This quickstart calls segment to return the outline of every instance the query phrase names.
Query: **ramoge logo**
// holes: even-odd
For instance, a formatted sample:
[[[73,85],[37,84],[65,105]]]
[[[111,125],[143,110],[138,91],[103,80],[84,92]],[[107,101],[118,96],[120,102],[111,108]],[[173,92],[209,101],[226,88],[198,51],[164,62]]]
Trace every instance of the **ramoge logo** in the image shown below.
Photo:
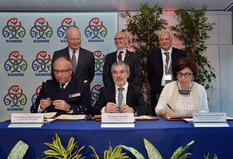
[[[41,85],[37,87],[36,90],[35,95],[34,93],[31,99],[32,104],[35,103],[36,99],[39,95],[40,89],[41,91],[42,86]]]
[[[23,111],[24,109],[23,107],[25,106],[27,102],[27,98],[25,94],[24,94],[22,89],[17,85],[15,85],[11,86],[8,90],[8,92],[4,97],[3,101],[5,105],[5,106],[9,107],[7,109],[7,111]]]
[[[104,54],[100,51],[98,50],[93,53],[95,58],[95,75],[97,75],[102,76],[104,63],[105,59],[105,54]]]
[[[36,58],[37,59],[33,60],[32,65],[32,70],[37,73],[35,73],[35,76],[51,76],[51,56],[45,51],[41,51],[36,54]]]
[[[16,18],[12,18],[8,20],[6,25],[7,26],[3,27],[2,32],[3,35],[6,40],[7,43],[22,43],[22,37],[23,39],[26,34],[26,31],[24,27],[22,26],[22,22],[20,21]]]
[[[67,42],[66,39],[66,31],[69,27],[74,26],[78,28],[76,25],[76,24],[75,20],[74,22],[72,18],[66,18],[62,20],[61,25],[62,26],[59,26],[57,30],[57,34],[60,39],[60,42]]]
[[[8,73],[8,76],[24,76],[24,73],[27,69],[27,62],[24,60],[23,55],[21,55],[19,51],[14,51],[10,53],[7,60],[5,61],[4,66],[5,71],[9,72]]]
[[[98,98],[100,91],[102,86],[99,84],[95,85],[91,88],[91,95],[92,99],[91,100],[91,104],[94,104]]]
[[[96,17],[94,18],[93,18],[89,21],[89,25],[85,28],[85,35],[88,39],[88,42],[104,42],[104,39],[102,38],[105,38],[107,34],[107,28],[103,25],[103,21],[100,20],[100,18]]]
[[[34,26],[31,28],[30,33],[31,37],[35,40],[32,41],[35,43],[47,43],[49,42],[49,38],[51,38],[53,34],[53,30],[51,26],[50,27],[48,21],[45,20],[45,18],[39,18],[34,22]]]

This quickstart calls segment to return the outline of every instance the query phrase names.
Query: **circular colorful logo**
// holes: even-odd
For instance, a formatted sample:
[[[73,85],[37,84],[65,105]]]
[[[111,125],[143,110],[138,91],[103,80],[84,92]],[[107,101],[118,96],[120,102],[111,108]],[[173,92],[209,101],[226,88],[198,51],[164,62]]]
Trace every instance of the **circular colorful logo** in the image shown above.
[[[5,71],[7,71],[11,73],[17,73],[26,71],[27,67],[27,62],[24,60],[23,55],[21,55],[19,51],[14,51],[10,53],[7,60],[5,61],[4,66]]]
[[[27,102],[27,98],[25,94],[24,94],[22,89],[17,85],[15,85],[11,86],[8,90],[8,93],[5,95],[3,101],[4,99],[4,104],[9,107],[20,107],[25,106]]]
[[[19,40],[17,39],[21,39],[26,35],[26,31],[25,29],[22,25],[22,22],[20,21],[16,18],[12,18],[8,20],[6,25],[7,26],[3,27],[2,33],[4,37],[10,39],[10,40],[14,39]]]
[[[95,85],[91,88],[91,98],[92,96],[91,104],[94,104],[98,98],[100,91],[102,86],[99,84]]]
[[[105,38],[107,34],[107,28],[103,25],[103,21],[100,20],[100,18],[96,17],[94,18],[93,18],[89,21],[89,25],[85,28],[85,36],[90,39],[87,41],[92,42],[103,42],[103,38]]]

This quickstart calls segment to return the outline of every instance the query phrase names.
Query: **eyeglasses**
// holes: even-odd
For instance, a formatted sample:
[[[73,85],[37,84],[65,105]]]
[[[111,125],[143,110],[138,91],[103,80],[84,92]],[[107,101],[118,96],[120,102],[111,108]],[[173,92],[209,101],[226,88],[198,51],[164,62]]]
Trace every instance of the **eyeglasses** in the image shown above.
[[[70,68],[66,70],[54,70],[55,75],[56,74],[61,73],[66,73],[70,71],[72,69]]]
[[[114,41],[121,40],[125,39],[122,37],[118,37],[120,38],[114,38]]]
[[[179,78],[183,78],[181,77],[188,78],[189,78],[194,74],[190,72],[184,73],[178,72],[177,75]]]
[[[80,41],[82,39],[80,38],[69,38],[70,41],[76,41],[74,40]]]
[[[126,73],[124,72],[128,73],[127,72],[126,70],[121,70],[119,71],[112,71],[112,74],[116,75]]]

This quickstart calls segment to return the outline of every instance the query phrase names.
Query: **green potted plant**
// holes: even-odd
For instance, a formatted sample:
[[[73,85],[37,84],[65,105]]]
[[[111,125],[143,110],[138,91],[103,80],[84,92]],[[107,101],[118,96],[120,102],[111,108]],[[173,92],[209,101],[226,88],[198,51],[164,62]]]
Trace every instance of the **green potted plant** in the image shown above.
[[[154,158],[155,159],[163,159],[162,155],[160,153],[151,142],[150,142],[146,139],[144,137],[144,142],[145,148],[147,152],[148,158],[150,159]],[[185,147],[183,147],[181,146],[177,148],[173,154],[170,159],[185,159],[190,155],[192,154],[190,153],[184,153],[183,155],[183,153],[188,147],[194,143],[194,141],[189,142]],[[145,159],[145,157],[137,150],[132,147],[127,147],[129,146],[122,145],[122,147],[129,151],[134,155],[136,159]]]
[[[80,147],[82,148],[78,148],[77,143],[78,142],[74,142],[74,137],[71,137],[68,144],[66,150],[63,146],[61,142],[60,138],[57,133],[55,140],[53,137],[53,142],[51,143],[45,143],[43,144],[47,145],[50,149],[43,152],[45,157],[44,158],[44,159],[49,158],[66,159],[82,159],[86,158],[81,155],[80,152],[85,146]],[[74,151],[73,153],[75,147],[76,149],[75,153]]]
[[[208,19],[205,14],[207,7],[203,6],[201,10],[197,10],[193,8],[191,10],[183,9],[179,9],[175,11],[178,22],[179,23],[175,26],[171,27],[176,32],[175,36],[180,40],[182,40],[185,47],[185,50],[190,57],[194,59],[199,67],[198,75],[195,81],[202,85],[207,89],[211,87],[211,83],[216,77],[214,72],[214,68],[211,66],[209,61],[206,56],[204,56],[205,50],[206,52],[207,47],[205,43],[207,38],[209,38],[208,32],[212,30],[213,28],[214,23],[207,23]]]
[[[128,12],[123,13],[125,14],[121,14],[122,17],[127,19],[127,32],[131,33],[132,35],[132,41],[135,42],[138,48],[137,53],[140,59],[141,64],[142,68],[142,74],[143,88],[148,91],[147,92],[147,102],[149,106],[150,96],[150,87],[146,77],[146,57],[151,53],[158,48],[158,37],[156,32],[166,27],[166,21],[159,16],[162,14],[162,8],[160,8],[156,3],[155,5],[151,7],[146,3],[141,5],[140,12],[139,11],[136,15],[132,15]]]
[[[125,159],[130,158],[125,154],[127,153],[122,153],[122,146],[120,145],[117,146],[113,149],[111,145],[110,145],[108,150],[105,150],[104,153],[104,159]],[[94,154],[92,154],[90,155],[96,159],[100,159],[94,148],[94,147],[89,145],[89,148],[91,148]]]

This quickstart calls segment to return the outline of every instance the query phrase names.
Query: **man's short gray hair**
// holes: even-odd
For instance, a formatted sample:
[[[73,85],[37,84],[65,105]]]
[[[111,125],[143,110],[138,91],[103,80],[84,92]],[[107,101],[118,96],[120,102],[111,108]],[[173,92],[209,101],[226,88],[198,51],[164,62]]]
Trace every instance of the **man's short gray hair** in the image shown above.
[[[119,33],[123,33],[125,39],[126,37],[128,39],[129,38],[127,33],[123,31],[120,31],[115,34],[115,35]]]
[[[163,29],[161,30],[160,30],[158,35],[159,41],[160,39],[160,35],[164,35],[165,33],[169,33],[170,37],[171,40],[173,37],[173,33],[168,29]]]
[[[114,62],[111,68],[111,74],[113,71],[113,67],[118,66],[125,66],[125,69],[127,73],[130,73],[130,70],[129,65],[122,61],[118,61]]]

